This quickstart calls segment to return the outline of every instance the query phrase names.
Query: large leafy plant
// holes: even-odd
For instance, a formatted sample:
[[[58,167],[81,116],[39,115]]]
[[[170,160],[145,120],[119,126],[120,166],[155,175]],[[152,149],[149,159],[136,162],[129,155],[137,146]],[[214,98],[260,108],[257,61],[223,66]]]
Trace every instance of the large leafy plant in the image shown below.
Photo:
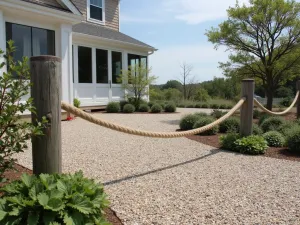
[[[38,225],[42,224],[49,225],[63,224],[72,225],[89,225],[87,224],[106,225],[110,224],[104,219],[104,209],[108,206],[109,202],[101,184],[94,183],[94,180],[84,178],[81,171],[73,175],[67,174],[56,174],[50,175],[46,174],[42,174],[38,176],[33,175],[23,174],[20,180],[12,182],[1,189],[4,194],[0,202],[0,224],[13,224],[17,225],[21,224]]]
[[[0,64],[0,71],[7,67],[7,72],[0,73],[0,180],[3,180],[3,173],[7,170],[13,168],[15,160],[12,157],[13,154],[24,151],[27,147],[27,142],[33,135],[43,135],[42,129],[47,120],[44,120],[36,125],[30,122],[21,121],[20,113],[27,111],[31,113],[35,113],[35,109],[32,104],[32,98],[28,98],[27,100],[21,101],[21,98],[29,94],[31,83],[29,82],[30,78],[30,74],[28,64],[28,58],[24,57],[22,61],[15,62],[13,59],[13,54],[16,49],[13,45],[13,41],[8,41],[8,48],[6,54],[0,49],[0,58],[4,57],[5,61]]]

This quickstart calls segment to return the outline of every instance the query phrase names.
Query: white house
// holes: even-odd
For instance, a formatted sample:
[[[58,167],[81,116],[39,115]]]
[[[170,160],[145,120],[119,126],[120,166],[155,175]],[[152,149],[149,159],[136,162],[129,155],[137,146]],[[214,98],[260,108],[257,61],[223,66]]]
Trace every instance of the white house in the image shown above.
[[[155,48],[120,32],[120,4],[119,0],[4,0],[0,0],[0,49],[6,49],[6,42],[11,39],[14,40],[17,50],[14,55],[15,59],[20,59],[24,56],[50,55],[54,55],[62,58],[62,100],[67,102],[72,103],[74,98],[78,98],[81,102],[81,106],[98,106],[105,105],[110,101],[118,101],[124,98],[124,91],[121,87],[116,78],[122,69],[126,70],[129,65],[133,65],[140,61],[148,62],[148,56],[156,50]]]

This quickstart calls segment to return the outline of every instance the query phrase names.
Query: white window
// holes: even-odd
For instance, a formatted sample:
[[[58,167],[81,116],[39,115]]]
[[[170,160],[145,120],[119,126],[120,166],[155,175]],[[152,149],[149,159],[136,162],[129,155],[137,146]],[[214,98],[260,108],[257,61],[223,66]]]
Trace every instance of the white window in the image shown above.
[[[92,22],[103,24],[104,24],[105,20],[105,0],[88,0],[87,3],[88,3],[87,8],[88,20]]]

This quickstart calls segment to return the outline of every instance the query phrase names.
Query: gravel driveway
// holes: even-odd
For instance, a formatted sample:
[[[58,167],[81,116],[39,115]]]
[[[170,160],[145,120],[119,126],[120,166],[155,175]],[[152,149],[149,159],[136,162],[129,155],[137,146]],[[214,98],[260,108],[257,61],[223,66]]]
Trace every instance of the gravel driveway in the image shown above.
[[[185,224],[300,224],[300,163],[290,161],[274,159],[261,156],[248,156],[217,150],[212,147],[195,142],[186,138],[170,139],[162,139],[133,136],[109,130],[87,122],[77,117],[76,121],[62,122],[63,146],[63,172],[73,172],[81,169],[88,176],[103,182],[110,198],[112,207],[125,224],[135,225],[150,224],[174,225]],[[179,109],[180,113],[155,115],[151,114],[144,115],[136,114],[127,115],[123,114],[94,114],[95,116],[135,128],[156,131],[173,131],[178,128],[178,123],[183,114],[200,110],[194,109]],[[31,169],[31,151],[18,155],[19,163]]]

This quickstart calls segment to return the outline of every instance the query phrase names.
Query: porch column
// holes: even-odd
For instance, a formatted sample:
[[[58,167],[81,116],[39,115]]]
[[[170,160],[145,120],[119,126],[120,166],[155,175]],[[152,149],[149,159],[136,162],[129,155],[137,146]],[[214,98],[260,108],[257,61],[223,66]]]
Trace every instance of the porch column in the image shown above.
[[[6,51],[6,39],[5,24],[3,12],[0,9],[0,49],[4,51]],[[1,69],[0,67],[0,77],[4,71],[5,73],[6,71],[6,66],[5,66]],[[4,63],[4,57],[1,57],[0,55],[0,65],[3,61]]]
[[[60,54],[59,54],[62,59],[62,101],[64,101],[68,103],[73,104],[73,71],[72,50],[72,25],[66,24],[61,24],[60,29]]]
[[[126,51],[123,52],[122,63],[122,70],[127,71],[128,69],[128,52]],[[127,90],[124,90],[124,99],[125,101],[128,94]],[[121,81],[124,83],[128,82],[127,81],[127,78],[126,80]]]

